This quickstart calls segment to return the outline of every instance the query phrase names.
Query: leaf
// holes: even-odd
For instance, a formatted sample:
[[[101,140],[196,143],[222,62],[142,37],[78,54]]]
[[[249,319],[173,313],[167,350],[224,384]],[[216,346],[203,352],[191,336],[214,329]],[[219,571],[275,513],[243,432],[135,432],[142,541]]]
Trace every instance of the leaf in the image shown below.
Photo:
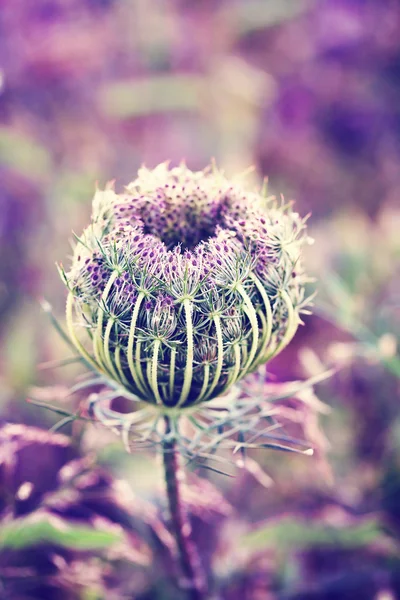
[[[7,549],[16,550],[44,543],[51,543],[68,548],[78,550],[96,550],[107,548],[111,545],[122,540],[122,533],[103,529],[97,529],[93,526],[75,525],[52,515],[33,515],[15,520],[0,527],[0,549]]]
[[[287,517],[277,521],[271,522],[257,530],[245,535],[241,543],[253,550],[263,550],[271,547],[288,551],[292,548],[303,548],[318,545],[348,547],[361,547],[377,540],[383,533],[377,520],[373,518],[366,519],[359,523],[342,527],[334,527],[330,525],[302,522],[291,517]]]

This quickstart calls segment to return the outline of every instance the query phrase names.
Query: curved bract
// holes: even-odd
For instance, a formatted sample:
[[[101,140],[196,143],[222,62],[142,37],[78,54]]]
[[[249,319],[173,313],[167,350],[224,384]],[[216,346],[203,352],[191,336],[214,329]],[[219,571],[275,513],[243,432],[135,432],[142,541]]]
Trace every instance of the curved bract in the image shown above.
[[[301,266],[302,245],[308,241],[305,232],[305,222],[288,206],[284,207],[258,193],[245,191],[237,184],[230,182],[215,168],[193,173],[185,165],[170,170],[166,163],[151,170],[140,168],[137,179],[127,186],[123,193],[117,194],[111,185],[94,195],[92,222],[79,238],[70,271],[62,274],[68,287],[67,320],[70,336],[78,351],[94,369],[140,399],[161,407],[188,407],[211,400],[225,392],[236,382],[281,351],[293,337],[300,321],[299,314],[307,302],[304,298],[305,279]]]

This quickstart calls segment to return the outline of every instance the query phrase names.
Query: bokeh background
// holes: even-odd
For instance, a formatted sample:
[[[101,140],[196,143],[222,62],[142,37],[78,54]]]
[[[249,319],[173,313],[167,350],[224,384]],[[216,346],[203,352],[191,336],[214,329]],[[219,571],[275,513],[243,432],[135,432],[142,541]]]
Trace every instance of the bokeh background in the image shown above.
[[[250,470],[226,477],[203,470],[193,473],[187,500],[202,556],[214,573],[215,599],[347,599],[391,600],[400,597],[400,358],[398,348],[400,319],[400,6],[397,0],[17,0],[0,0],[0,416],[2,421],[0,457],[0,594],[2,598],[64,598],[68,600],[179,598],[168,579],[170,560],[159,466],[153,456],[125,456],[118,439],[94,427],[76,422],[62,430],[71,440],[44,433],[62,417],[26,401],[28,397],[74,412],[84,396],[67,394],[80,372],[75,364],[59,368],[54,361],[68,359],[72,354],[41,307],[45,298],[62,324],[66,296],[54,263],[68,263],[73,231],[80,232],[88,219],[94,188],[116,178],[118,188],[132,180],[139,166],[184,159],[191,169],[201,169],[213,158],[230,175],[249,169],[249,186],[268,176],[270,192],[294,199],[300,214],[311,212],[310,231],[315,240],[306,257],[307,267],[319,283],[314,312],[288,349],[268,367],[268,381],[278,383],[312,376],[333,365],[338,372],[313,393],[287,404],[317,449],[313,458],[258,452]],[[65,519],[72,531],[62,539],[57,520],[38,533],[18,521],[44,511],[54,519]],[[117,528],[125,538],[114,547],[112,537]],[[6,423],[40,427],[42,433]],[[59,475],[67,464],[69,476]]]

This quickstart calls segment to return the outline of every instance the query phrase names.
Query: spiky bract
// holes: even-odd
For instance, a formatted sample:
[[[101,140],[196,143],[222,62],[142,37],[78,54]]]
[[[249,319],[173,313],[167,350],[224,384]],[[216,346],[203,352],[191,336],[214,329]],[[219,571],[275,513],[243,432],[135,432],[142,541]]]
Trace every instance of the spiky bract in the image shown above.
[[[78,239],[70,271],[62,274],[70,291],[67,306],[67,319],[70,336],[78,350],[96,371],[125,391],[164,410],[168,407],[189,407],[215,399],[247,374],[280,352],[292,338],[300,322],[299,314],[305,304],[304,291],[305,278],[301,266],[302,245],[306,242],[305,223],[289,206],[283,206],[259,193],[246,191],[237,183],[232,183],[213,167],[194,173],[184,165],[170,169],[166,163],[151,170],[140,168],[137,178],[118,195],[111,185],[95,194],[91,224]]]

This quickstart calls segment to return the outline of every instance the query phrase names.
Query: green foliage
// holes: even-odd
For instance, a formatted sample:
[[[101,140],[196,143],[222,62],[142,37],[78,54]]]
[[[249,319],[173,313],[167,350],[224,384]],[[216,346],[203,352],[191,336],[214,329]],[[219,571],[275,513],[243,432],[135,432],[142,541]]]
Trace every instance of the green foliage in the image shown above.
[[[72,524],[53,516],[44,515],[40,517],[31,515],[13,521],[0,527],[0,549],[17,550],[45,543],[49,543],[75,550],[99,550],[107,548],[122,540],[122,534],[116,531],[97,529],[93,527]]]
[[[347,548],[362,547],[376,541],[384,535],[377,519],[369,518],[355,524],[351,524],[341,527],[337,527],[321,523],[301,521],[293,517],[288,517],[277,521],[268,523],[263,527],[245,536],[240,543],[254,550],[262,550],[273,548],[288,551],[292,548],[300,549],[318,545]]]

